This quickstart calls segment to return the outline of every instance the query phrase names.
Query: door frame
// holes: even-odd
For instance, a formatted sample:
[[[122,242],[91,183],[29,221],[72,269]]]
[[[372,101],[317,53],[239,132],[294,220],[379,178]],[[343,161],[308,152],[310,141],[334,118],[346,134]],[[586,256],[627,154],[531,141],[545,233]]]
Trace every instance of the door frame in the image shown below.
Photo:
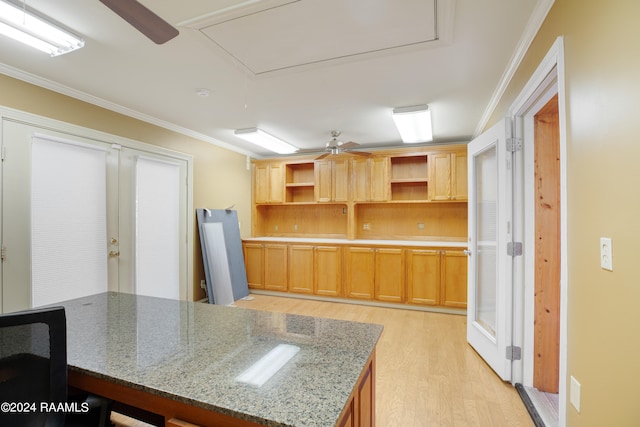
[[[120,147],[128,147],[136,150],[149,152],[186,161],[187,165],[187,194],[186,207],[187,211],[186,220],[186,252],[184,280],[185,280],[184,289],[180,289],[180,299],[192,301],[194,296],[193,288],[194,226],[194,216],[189,213],[194,212],[193,205],[193,156],[151,144],[134,140],[66,122],[7,107],[0,106],[0,144],[3,159],[5,155],[2,137],[2,124],[5,119],[19,122],[55,132],[90,140],[94,140],[110,144],[116,150]],[[3,267],[0,265],[0,310],[5,301],[2,301],[3,278]],[[2,184],[3,166],[0,161],[0,184]],[[0,213],[0,233],[1,233],[3,219]],[[0,194],[0,209],[3,202]],[[7,156],[12,155],[7,152]],[[0,240],[1,245],[4,240]],[[4,237],[0,234],[0,238]]]
[[[559,425],[564,426],[566,422],[567,362],[567,309],[568,305],[567,230],[567,160],[566,109],[563,38],[559,36],[508,111],[508,116],[514,119],[516,137],[522,137],[522,149],[513,161],[516,171],[514,186],[514,240],[523,242],[523,257],[514,258],[514,286],[513,345],[521,347],[523,358],[513,363],[513,372],[512,383],[521,383],[528,386],[532,386],[533,368],[533,309],[534,305],[533,286],[533,262],[534,256],[533,243],[534,229],[532,197],[533,181],[533,153],[534,137],[532,127],[525,122],[533,120],[533,115],[554,95],[558,93],[560,152],[560,307]]]

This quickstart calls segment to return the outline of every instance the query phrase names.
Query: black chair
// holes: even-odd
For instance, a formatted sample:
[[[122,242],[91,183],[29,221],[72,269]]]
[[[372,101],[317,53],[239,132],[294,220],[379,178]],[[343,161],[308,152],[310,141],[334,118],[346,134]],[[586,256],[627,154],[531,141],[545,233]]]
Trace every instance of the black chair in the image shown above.
[[[51,404],[63,405],[68,402],[67,375],[66,320],[64,307],[55,307],[30,310],[0,315],[0,403],[4,404],[0,412],[0,426],[12,426],[45,427],[78,425],[83,426],[110,426],[110,402],[104,399],[91,396],[75,396],[71,399],[78,408],[88,404],[91,409],[86,413],[66,413],[60,410],[51,410]]]

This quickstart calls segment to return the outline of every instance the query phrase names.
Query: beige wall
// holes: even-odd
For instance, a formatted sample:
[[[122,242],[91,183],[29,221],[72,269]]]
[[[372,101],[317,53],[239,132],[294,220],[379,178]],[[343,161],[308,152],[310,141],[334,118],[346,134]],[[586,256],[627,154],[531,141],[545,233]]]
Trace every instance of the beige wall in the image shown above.
[[[192,155],[194,159],[193,165],[194,185],[193,191],[194,208],[224,208],[234,204],[238,212],[243,237],[251,235],[251,173],[246,168],[246,159],[244,155],[220,148],[209,143],[182,135],[81,101],[2,75],[0,75],[0,105],[11,108],[70,123],[170,149]],[[204,294],[199,285],[204,276],[203,266],[198,233],[194,230],[194,299],[204,298]],[[194,228],[197,228],[194,211]]]
[[[640,120],[638,114],[640,95],[640,2],[633,0],[596,1],[592,0],[557,0],[491,121],[502,117],[557,37],[564,36],[566,72],[568,221],[568,375],[573,375],[582,385],[581,413],[568,404],[567,426],[640,426],[640,400],[637,387],[640,379],[640,275],[637,248],[640,237],[640,192],[637,187],[640,182]],[[599,239],[602,235],[613,238],[613,273],[599,268]]]

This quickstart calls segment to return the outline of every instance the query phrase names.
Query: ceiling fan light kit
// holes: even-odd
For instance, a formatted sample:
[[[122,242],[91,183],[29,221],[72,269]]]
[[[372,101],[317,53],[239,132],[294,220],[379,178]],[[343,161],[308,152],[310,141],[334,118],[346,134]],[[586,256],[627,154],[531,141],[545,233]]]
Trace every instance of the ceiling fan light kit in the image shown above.
[[[246,129],[240,129],[235,131],[234,134],[238,137],[263,148],[270,150],[279,154],[291,154],[296,152],[297,148],[276,137],[273,136],[257,128],[250,128]]]
[[[19,5],[6,0],[0,0],[0,33],[53,56],[64,54],[80,48],[84,46],[84,40],[65,29],[58,23],[23,4]]]
[[[433,140],[431,114],[428,105],[417,105],[419,106],[402,107],[394,108],[392,115],[397,128],[401,136],[403,143],[417,143],[430,142]]]

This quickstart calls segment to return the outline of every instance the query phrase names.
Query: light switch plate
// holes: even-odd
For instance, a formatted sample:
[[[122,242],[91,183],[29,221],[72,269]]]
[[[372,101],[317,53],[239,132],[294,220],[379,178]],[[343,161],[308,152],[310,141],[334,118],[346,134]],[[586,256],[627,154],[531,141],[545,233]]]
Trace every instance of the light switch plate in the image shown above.
[[[600,240],[600,262],[601,268],[611,271],[613,270],[612,265],[612,242],[611,238],[601,237]]]
[[[581,384],[571,375],[570,388],[570,402],[579,413],[580,411],[581,389]]]

